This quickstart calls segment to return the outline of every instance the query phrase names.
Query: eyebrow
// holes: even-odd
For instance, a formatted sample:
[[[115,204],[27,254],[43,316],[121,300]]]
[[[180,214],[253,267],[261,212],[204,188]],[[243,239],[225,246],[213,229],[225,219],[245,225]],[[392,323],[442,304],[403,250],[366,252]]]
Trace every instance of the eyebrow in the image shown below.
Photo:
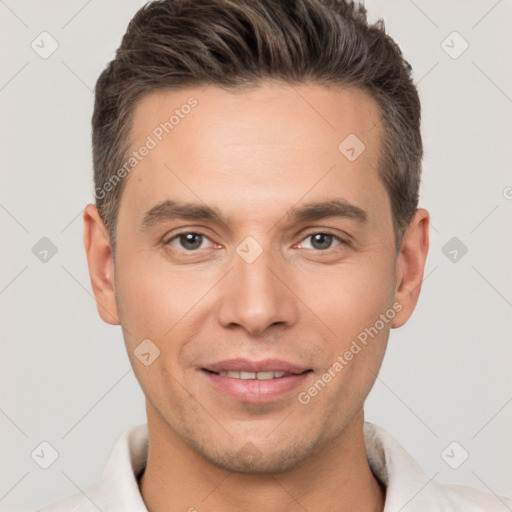
[[[141,224],[141,230],[144,231],[156,225],[169,220],[180,219],[208,220],[220,224],[229,225],[229,220],[216,208],[196,203],[182,203],[168,199],[153,207],[144,214]],[[331,201],[310,203],[299,207],[293,207],[288,210],[285,215],[290,222],[298,222],[318,220],[335,217],[352,219],[362,224],[367,222],[368,214],[361,208],[342,199],[335,199]]]

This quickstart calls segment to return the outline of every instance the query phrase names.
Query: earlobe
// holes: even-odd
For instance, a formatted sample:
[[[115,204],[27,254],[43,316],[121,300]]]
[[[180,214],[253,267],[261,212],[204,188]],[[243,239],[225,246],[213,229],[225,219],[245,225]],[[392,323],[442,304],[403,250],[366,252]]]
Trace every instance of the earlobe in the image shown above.
[[[114,271],[114,263],[108,236],[108,232],[94,204],[88,204],[85,209],[83,214],[84,226],[84,242],[92,288],[95,296],[98,312],[101,318],[107,323],[113,325],[120,325],[115,294]]]
[[[397,280],[395,296],[395,302],[401,304],[401,311],[396,315],[391,324],[392,328],[398,328],[405,324],[412,314],[417,303],[419,296],[429,244],[429,213],[424,209],[418,209],[413,216],[407,229],[404,233],[397,261]]]

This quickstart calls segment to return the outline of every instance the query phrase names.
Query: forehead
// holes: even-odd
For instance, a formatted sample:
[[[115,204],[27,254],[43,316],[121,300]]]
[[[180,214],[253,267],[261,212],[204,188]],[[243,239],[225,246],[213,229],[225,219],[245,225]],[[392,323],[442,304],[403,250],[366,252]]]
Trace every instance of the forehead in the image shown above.
[[[257,86],[242,89],[238,88],[228,90],[213,86],[154,92],[145,95],[135,104],[130,137],[132,143],[150,134],[159,142],[168,135],[179,137],[182,133],[181,143],[188,141],[193,145],[201,135],[208,134],[208,141],[220,142],[220,138],[229,134],[229,143],[250,143],[252,135],[257,135],[251,146],[257,142],[261,144],[296,142],[299,137],[302,144],[306,143],[306,135],[325,136],[325,144],[337,143],[350,134],[355,134],[370,143],[374,142],[373,135],[377,135],[381,127],[379,109],[374,99],[366,92],[357,88],[326,87],[318,84],[312,85],[263,82]],[[188,137],[193,130],[197,137]],[[216,130],[219,138],[213,137]]]
[[[327,88],[320,85],[267,84],[243,90],[226,90],[213,86],[149,93],[135,105],[130,137],[130,151],[137,151],[144,146],[152,147],[130,172],[121,201],[142,212],[170,194],[186,201],[206,201],[224,210],[244,210],[254,215],[274,204],[291,205],[307,194],[310,201],[325,195],[348,197],[362,201],[383,190],[377,172],[382,128],[377,104],[366,92],[351,88]]]

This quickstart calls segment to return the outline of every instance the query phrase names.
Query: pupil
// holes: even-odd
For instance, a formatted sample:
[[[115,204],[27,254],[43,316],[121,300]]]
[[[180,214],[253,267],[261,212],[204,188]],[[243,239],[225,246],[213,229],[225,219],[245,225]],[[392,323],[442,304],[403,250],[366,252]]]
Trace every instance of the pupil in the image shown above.
[[[184,247],[190,249],[195,249],[201,246],[201,239],[202,235],[200,235],[193,233],[188,233],[184,235],[181,235],[181,242]],[[195,243],[194,241],[195,238]]]
[[[312,243],[315,248],[320,249],[324,249],[328,248],[331,244],[332,240],[332,235],[320,233],[314,235]],[[319,244],[319,247],[315,246]],[[318,244],[316,243],[319,242]]]
[[[180,236],[181,240],[184,247],[191,249],[197,249],[201,244],[202,239],[202,235],[197,234],[193,233],[189,233]],[[332,235],[321,233],[313,235],[313,246],[318,249],[324,249],[328,248],[331,244],[332,240]]]

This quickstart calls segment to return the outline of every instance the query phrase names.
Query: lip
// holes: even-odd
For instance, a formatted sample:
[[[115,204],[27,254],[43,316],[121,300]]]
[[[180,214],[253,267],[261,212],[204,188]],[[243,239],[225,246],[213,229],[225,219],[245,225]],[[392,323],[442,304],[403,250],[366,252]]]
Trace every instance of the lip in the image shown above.
[[[309,377],[312,372],[310,368],[301,367],[285,361],[274,359],[269,359],[261,361],[253,361],[245,359],[232,359],[209,364],[201,368],[201,372],[208,380],[211,385],[224,394],[237,401],[246,403],[259,404],[276,401],[284,397],[302,384]],[[267,380],[249,379],[245,380],[212,373],[222,371],[271,372],[286,372],[284,376]]]
[[[225,360],[206,365],[202,368],[213,372],[228,371],[265,372],[271,372],[269,371],[279,372],[279,371],[296,375],[301,374],[310,369],[310,368],[298,366],[286,361],[275,359],[268,359],[257,361],[241,358]]]

